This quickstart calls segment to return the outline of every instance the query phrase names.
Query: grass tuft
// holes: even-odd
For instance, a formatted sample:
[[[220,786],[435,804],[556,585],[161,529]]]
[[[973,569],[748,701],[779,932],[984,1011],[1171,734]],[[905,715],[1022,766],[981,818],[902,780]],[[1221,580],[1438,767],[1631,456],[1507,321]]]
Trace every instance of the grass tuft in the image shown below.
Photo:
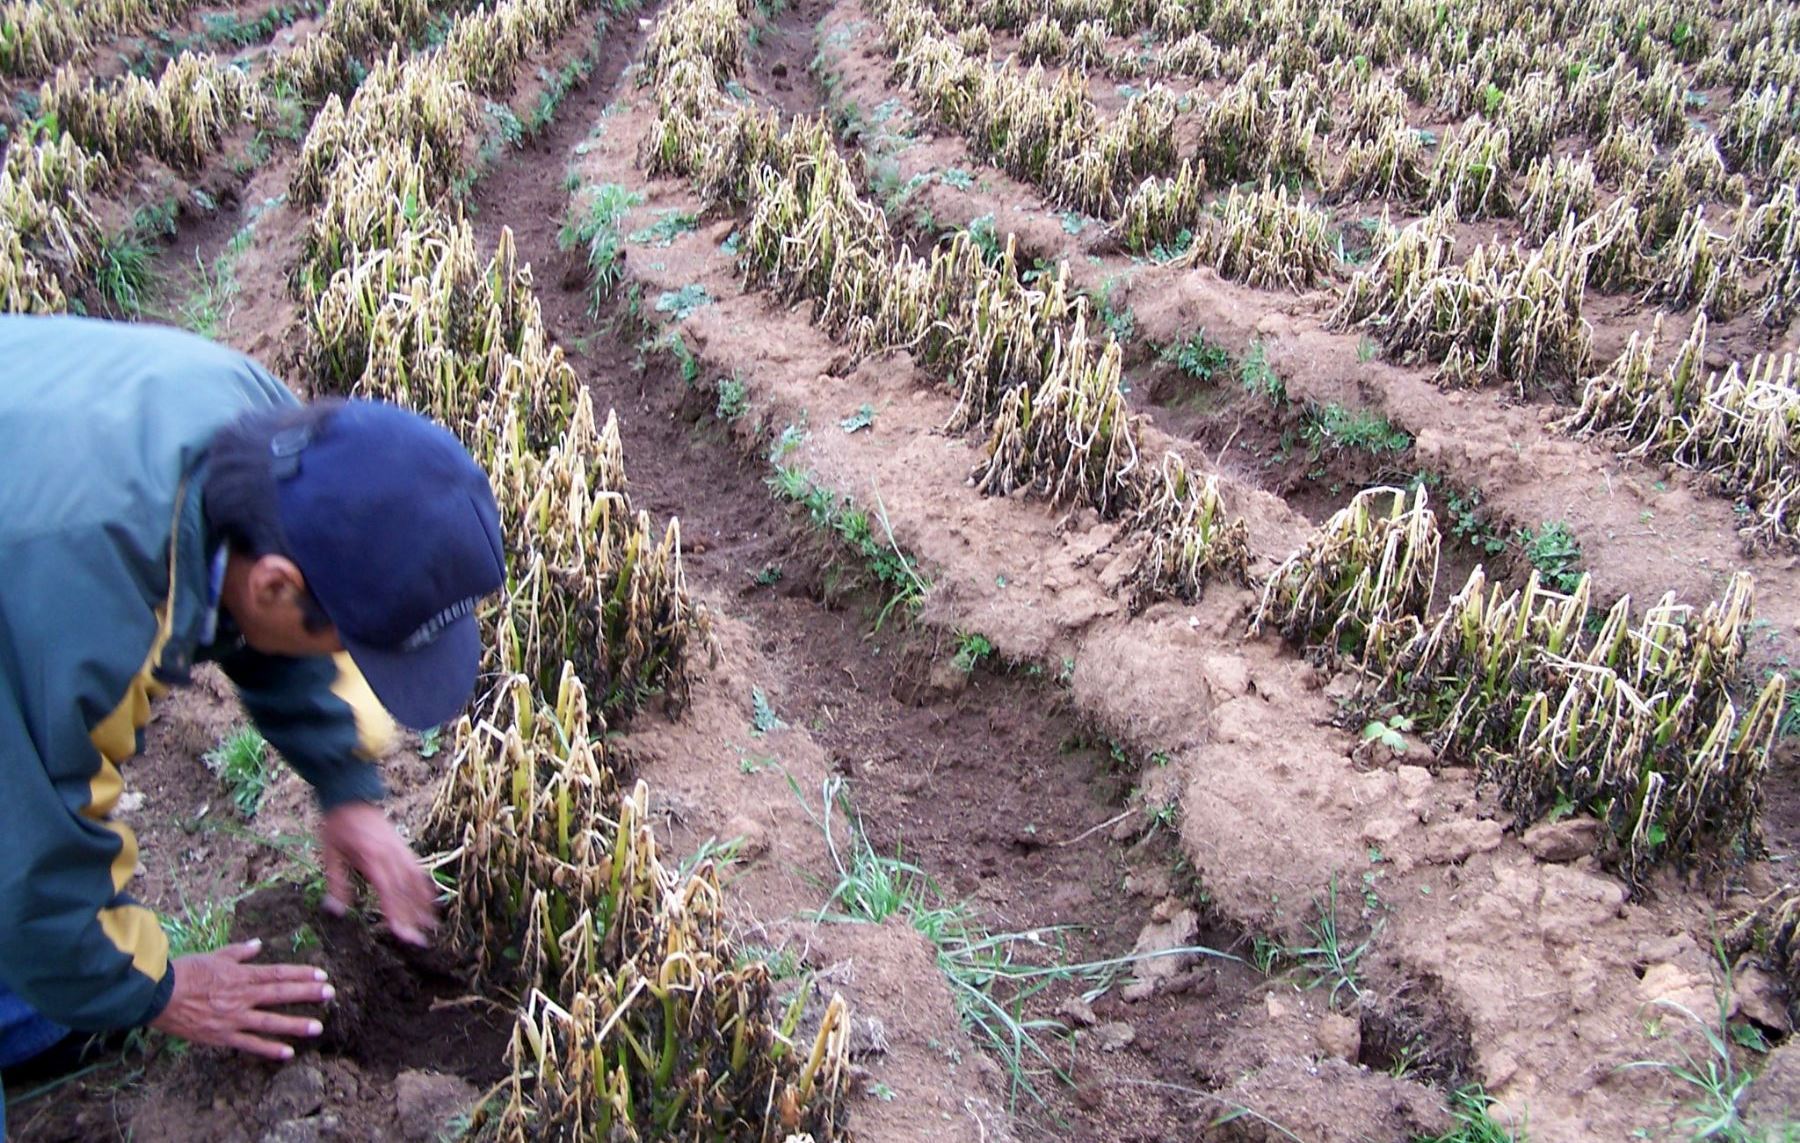
[[[135,317],[142,312],[146,298],[154,283],[153,254],[144,236],[133,228],[107,237],[100,247],[96,278],[96,284],[102,296],[118,313]]]
[[[589,315],[597,317],[601,303],[622,277],[623,239],[619,230],[619,223],[627,212],[642,201],[641,196],[618,184],[608,183],[587,187],[584,204],[571,206],[571,214],[558,234],[558,246],[564,250],[585,249],[592,282]]]
[[[267,744],[256,728],[245,726],[236,731],[205,756],[205,761],[226,787],[235,806],[244,818],[254,817],[272,780]]]
[[[1457,1090],[1451,1094],[1449,1101],[1451,1116],[1456,1125],[1451,1131],[1440,1135],[1415,1137],[1414,1143],[1526,1143],[1524,1135],[1498,1123],[1487,1113],[1493,1099],[1478,1086],[1468,1086]]]
[[[1164,348],[1161,355],[1163,361],[1173,365],[1184,375],[1195,380],[1206,382],[1229,370],[1231,363],[1230,353],[1222,345],[1208,340],[1204,331],[1197,331],[1185,340],[1173,343]]]
[[[210,953],[228,944],[235,911],[234,902],[207,902],[196,908],[185,904],[180,915],[163,914],[159,918],[169,943],[169,955],[171,959],[189,955]]]

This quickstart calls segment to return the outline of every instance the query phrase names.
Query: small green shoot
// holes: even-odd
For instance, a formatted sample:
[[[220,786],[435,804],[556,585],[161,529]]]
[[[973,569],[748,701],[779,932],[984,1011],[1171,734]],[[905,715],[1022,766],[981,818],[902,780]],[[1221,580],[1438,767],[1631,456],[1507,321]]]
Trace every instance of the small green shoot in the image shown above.
[[[210,902],[195,908],[184,903],[180,915],[162,914],[159,919],[169,943],[169,955],[171,959],[188,955],[214,952],[228,944],[235,911],[232,902]]]
[[[660,294],[655,304],[656,312],[671,314],[677,322],[684,320],[697,310],[712,303],[713,299],[704,287],[696,283],[689,283],[677,291],[666,291]]]
[[[839,422],[841,429],[847,434],[853,434],[859,431],[871,428],[875,421],[876,411],[871,404],[863,404],[857,412]]]
[[[1353,998],[1360,999],[1359,963],[1374,940],[1375,931],[1359,945],[1347,947],[1338,928],[1338,894],[1335,876],[1329,884],[1327,899],[1323,902],[1314,901],[1318,919],[1306,925],[1313,941],[1310,946],[1285,951],[1308,971],[1312,978],[1309,987],[1331,986],[1330,1001],[1335,1008],[1342,992],[1348,990]]]
[[[772,444],[769,456],[770,463],[778,463],[798,448],[809,436],[803,425],[791,424],[784,428],[782,432]],[[790,496],[791,500],[799,497]]]
[[[623,243],[618,227],[625,214],[643,200],[640,195],[618,184],[609,183],[589,186],[582,204],[571,204],[571,213],[558,235],[558,246],[564,250],[585,249],[593,284],[589,310],[590,317],[597,316],[602,301],[623,276],[622,261]]]
[[[741,379],[720,377],[716,382],[717,396],[715,415],[721,420],[734,421],[744,413],[748,406],[748,389]]]
[[[219,746],[205,755],[205,762],[218,776],[241,815],[246,819],[254,817],[272,780],[266,741],[254,727],[244,726],[225,739]]]
[[[1369,409],[1350,409],[1332,402],[1323,406],[1309,406],[1303,416],[1301,433],[1315,456],[1327,450],[1334,451],[1351,450],[1375,454],[1404,452],[1412,446],[1413,440],[1410,434],[1392,424],[1384,415]]]
[[[931,584],[918,571],[916,561],[899,548],[878,495],[875,521],[882,529],[879,537],[872,527],[870,514],[818,484],[810,474],[794,466],[783,466],[778,463],[785,452],[778,443],[770,459],[779,466],[766,482],[776,494],[805,508],[815,528],[835,534],[860,560],[887,596],[874,622],[877,631],[897,606],[910,611],[921,603]],[[786,431],[799,434],[794,447],[805,433],[795,425]]]
[[[318,933],[308,924],[303,924],[293,934],[291,942],[293,953],[301,954],[321,947],[322,942]]]
[[[1207,382],[1230,369],[1231,359],[1229,351],[1217,343],[1207,340],[1204,330],[1198,330],[1183,341],[1172,343],[1164,348],[1160,356],[1163,361],[1174,366],[1183,374],[1195,380]]]
[[[515,148],[521,145],[526,133],[524,125],[510,108],[503,104],[492,101],[485,101],[483,110],[493,125],[494,136],[506,146]]]
[[[629,240],[634,243],[668,247],[682,234],[697,229],[698,217],[693,213],[670,209],[661,211],[656,221],[649,226],[630,233]]]
[[[972,674],[974,670],[994,654],[995,649],[991,641],[981,634],[974,632],[964,632],[957,635],[957,649],[952,660],[953,667],[964,675]]]
[[[154,282],[152,253],[143,235],[132,228],[105,238],[100,245],[96,282],[99,292],[119,313],[134,316],[142,312],[145,299]]]
[[[1267,361],[1266,348],[1261,340],[1252,341],[1239,367],[1239,376],[1245,390],[1276,405],[1286,404],[1287,398],[1284,382]]]
[[[970,240],[989,264],[998,264],[1004,252],[1004,242],[998,231],[995,216],[990,213],[974,218],[968,225],[968,233]]]
[[[1398,752],[1403,751],[1406,746],[1405,733],[1413,729],[1413,721],[1408,716],[1396,714],[1384,721],[1379,719],[1368,722],[1362,731],[1361,738],[1363,742],[1377,741],[1392,750]]]
[[[752,729],[754,734],[759,737],[782,728],[786,725],[776,714],[766,693],[762,688],[758,687],[752,690]]]
[[[1161,265],[1173,262],[1187,254],[1194,241],[1193,231],[1184,228],[1170,242],[1156,244],[1147,252],[1151,262]]]
[[[1543,522],[1538,529],[1522,528],[1516,536],[1528,561],[1537,569],[1544,584],[1556,591],[1567,594],[1574,591],[1581,578],[1581,550],[1573,531],[1565,521]]]
[[[1415,1137],[1414,1143],[1524,1143],[1524,1136],[1500,1124],[1491,1117],[1488,1110],[1493,1101],[1479,1085],[1460,1088],[1450,1095],[1449,1108],[1455,1127],[1449,1132],[1441,1135]]]

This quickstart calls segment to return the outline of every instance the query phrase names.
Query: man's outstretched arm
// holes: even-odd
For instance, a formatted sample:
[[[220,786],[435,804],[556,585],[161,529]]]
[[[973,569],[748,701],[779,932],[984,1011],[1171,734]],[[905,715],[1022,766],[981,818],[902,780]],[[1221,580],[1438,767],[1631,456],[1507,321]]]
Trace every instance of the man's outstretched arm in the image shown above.
[[[252,965],[243,947],[169,960],[169,947],[157,917],[125,892],[139,857],[133,832],[111,817],[123,787],[116,761],[132,754],[157,686],[143,667],[163,628],[128,560],[106,543],[69,543],[70,536],[40,533],[4,546],[7,594],[0,596],[0,980],[44,1017],[76,1029],[98,1031],[150,1025],[187,1039],[279,1058],[292,1052],[276,1038],[317,1035],[318,1021],[267,1009],[329,999],[329,985],[309,965]],[[89,601],[80,610],[56,607],[68,599]]]
[[[373,762],[391,746],[395,728],[347,656],[299,658],[271,655],[244,648],[219,661],[262,734],[313,787],[323,815],[320,837],[328,893],[327,908],[340,912],[354,900],[352,872],[361,874],[375,891],[392,933],[403,942],[423,945],[436,922],[436,885],[377,805],[386,792]]]

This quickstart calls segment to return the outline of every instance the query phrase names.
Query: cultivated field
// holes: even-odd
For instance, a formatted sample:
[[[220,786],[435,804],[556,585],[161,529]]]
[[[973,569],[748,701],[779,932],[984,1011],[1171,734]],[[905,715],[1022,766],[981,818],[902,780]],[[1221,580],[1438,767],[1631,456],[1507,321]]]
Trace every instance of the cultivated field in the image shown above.
[[[626,8],[571,0],[340,0],[217,7],[174,0],[0,3],[0,308],[177,323],[261,357],[300,391],[398,400],[448,424],[493,476],[510,560],[472,710],[389,760],[396,809],[447,889],[443,935],[427,956],[320,913],[307,793],[242,726],[223,679],[208,678],[161,710],[121,811],[144,842],[139,886],[182,952],[249,935],[332,971],[340,995],[321,1041],[279,1069],[147,1037],[73,1080],[7,1094],[18,1139],[1409,1140],[1800,1139],[1800,792],[1789,662],[1800,654],[1800,334],[1800,10],[1776,0],[671,0]]]

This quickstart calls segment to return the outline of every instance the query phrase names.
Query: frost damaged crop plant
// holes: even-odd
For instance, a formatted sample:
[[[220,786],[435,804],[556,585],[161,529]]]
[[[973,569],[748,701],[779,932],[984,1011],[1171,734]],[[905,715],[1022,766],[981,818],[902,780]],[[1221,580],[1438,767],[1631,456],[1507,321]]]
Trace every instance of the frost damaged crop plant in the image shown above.
[[[1321,649],[1326,656],[1377,664],[1384,662],[1394,647],[1414,636],[1428,608],[1438,566],[1439,536],[1423,485],[1409,495],[1400,489],[1378,488],[1361,491],[1269,576],[1250,626],[1253,634],[1270,623],[1291,643]]]
[[[440,54],[381,64],[341,113],[333,96],[304,145],[295,177],[295,199],[318,202],[297,279],[312,333],[305,353],[321,386],[404,402],[447,423],[491,470],[506,522],[513,575],[507,594],[508,670],[525,671],[539,687],[550,687],[565,656],[575,658],[582,682],[612,715],[622,718],[659,691],[678,704],[685,697],[688,632],[705,621],[686,599],[675,523],[659,539],[625,496],[623,471],[583,402],[572,370],[547,335],[529,277],[506,230],[491,261],[478,258],[472,229],[457,217],[449,196],[471,119],[467,86],[491,91],[521,64],[527,46],[548,44],[577,13],[565,0],[521,0],[472,14],[452,29]],[[576,549],[546,541],[571,525],[590,537]]]
[[[1058,203],[1093,214],[1115,216],[1128,192],[1146,177],[1171,170],[1177,164],[1172,134],[1177,112],[1175,97],[1161,86],[1133,96],[1116,116],[1104,120],[1087,98],[1081,74],[1072,69],[1050,84],[1036,68],[1022,76],[1009,63],[994,64],[965,52],[931,10],[914,0],[883,0],[875,9],[883,23],[886,45],[895,56],[894,72],[906,88],[921,98],[927,112],[966,137],[977,154],[1012,174],[1038,184]]]
[[[708,56],[685,57],[657,48],[655,60],[669,78],[656,86],[659,114],[644,161],[653,171],[683,174],[707,194],[753,210],[740,242],[740,262],[748,280],[791,298],[812,297],[816,322],[849,341],[857,353],[901,348],[960,394],[952,429],[983,428],[989,433],[989,452],[975,477],[990,494],[1032,491],[1061,504],[1088,503],[1107,517],[1131,513],[1145,504],[1153,489],[1141,466],[1136,429],[1119,390],[1120,349],[1114,340],[1092,340],[1082,305],[1068,290],[1066,267],[1027,285],[1021,278],[1011,237],[995,259],[962,232],[919,258],[897,251],[880,211],[865,201],[823,123],[802,121],[783,131],[768,117],[725,98],[722,75]],[[1153,517],[1170,542],[1188,551],[1187,579],[1237,562],[1230,546],[1235,533],[1223,519],[1203,526],[1178,510]],[[742,19],[729,0],[690,0],[664,16],[671,23]],[[1222,546],[1216,561],[1193,546],[1217,536]],[[726,34],[710,32],[696,43],[718,42]]]
[[[1160,598],[1177,598],[1191,603],[1199,599],[1207,580],[1222,576],[1240,581],[1247,579],[1249,558],[1247,524],[1240,518],[1230,517],[1222,501],[1218,477],[1193,475],[1178,454],[1168,453],[1130,526],[1148,537],[1148,549],[1134,576],[1133,603],[1138,607]]]
[[[1339,330],[1366,325],[1398,356],[1443,362],[1446,376],[1465,383],[1509,382],[1522,392],[1543,380],[1572,376],[1586,364],[1591,351],[1591,332],[1580,311],[1592,253],[1567,217],[1560,233],[1529,253],[1520,243],[1479,245],[1461,266],[1446,265],[1453,245],[1449,232],[1450,217],[1440,210],[1398,231],[1385,227],[1374,264],[1355,275],[1328,324]]]
[[[1743,532],[1758,543],[1800,544],[1800,393],[1795,384],[1793,355],[1757,357],[1746,367],[1735,361],[1723,372],[1704,371],[1707,323],[1700,315],[1686,341],[1662,370],[1653,369],[1653,358],[1661,327],[1660,317],[1647,336],[1634,335],[1629,345],[1607,370],[1585,381],[1580,407],[1563,425],[1576,434],[1606,433],[1628,444],[1627,455],[1670,461],[1710,477],[1731,494],[1743,498],[1749,514]]]
[[[294,48],[277,57],[271,71],[275,85],[288,87],[313,101],[332,93],[344,94],[354,87],[363,65],[420,34],[432,16],[432,0],[330,0],[317,30]]]
[[[528,272],[504,229],[493,257],[483,260],[450,195],[469,128],[466,87],[499,93],[520,63],[553,39],[577,12],[573,4],[525,0],[478,11],[450,29],[441,53],[388,62],[338,113],[316,125],[297,176],[316,209],[295,283],[308,320],[307,358],[323,388],[376,394],[427,410],[450,424],[490,472],[502,518],[510,575],[499,605],[484,612],[495,685],[456,730],[456,768],[435,804],[429,832],[446,848],[458,884],[450,924],[490,980],[525,997],[509,1058],[513,1070],[497,1125],[500,1138],[783,1138],[792,1130],[835,1136],[848,1024],[837,1000],[810,1041],[798,1034],[802,1000],[779,1010],[762,965],[741,965],[724,929],[717,871],[710,861],[683,875],[663,865],[647,821],[648,792],[641,784],[624,796],[605,756],[606,710],[622,720],[657,690],[679,699],[687,678],[690,641],[707,642],[704,616],[686,600],[674,521],[659,537],[628,499],[616,421],[600,426],[588,397],[546,333]]]
[[[219,62],[215,57],[184,52],[169,62],[156,82],[129,74],[110,84],[80,79],[71,69],[60,69],[39,93],[41,111],[85,146],[118,164],[146,150],[171,165],[189,169],[198,168],[235,126],[256,120],[267,113],[268,102],[245,72]]]
[[[983,493],[1007,495],[1026,487],[1058,504],[1088,502],[1105,517],[1112,517],[1128,506],[1139,461],[1135,431],[1120,385],[1122,357],[1118,343],[1110,339],[1097,349],[1086,337],[1085,316],[1078,316],[1066,342],[1058,343],[1047,378],[1038,386],[1018,385],[1006,392],[994,419],[985,461],[976,469],[975,481]]]
[[[1633,627],[1626,596],[1597,625],[1589,622],[1589,581],[1585,574],[1567,596],[1542,588],[1535,571],[1523,591],[1489,590],[1479,568],[1431,628],[1394,656],[1385,685],[1428,710],[1436,746],[1446,758],[1477,763],[1521,828],[1561,804],[1591,811],[1610,827],[1602,852],[1635,888],[1659,861],[1718,868],[1757,850],[1761,783],[1785,698],[1785,676],[1775,675],[1741,713],[1734,697],[1751,610],[1752,581],[1745,572],[1735,576],[1723,597],[1699,615],[1667,595]]]
[[[642,783],[621,794],[603,756],[603,723],[570,668],[565,667],[554,706],[540,699],[522,677],[496,690],[480,722],[466,718],[457,726],[455,767],[434,808],[429,831],[455,848],[458,888],[448,919],[455,933],[478,949],[484,973],[498,984],[517,985],[526,999],[508,1053],[511,1071],[498,1121],[498,1137],[513,1140],[544,1138],[683,1138],[777,1140],[800,1130],[835,1138],[849,1026],[842,1000],[834,996],[811,1043],[796,1038],[807,991],[795,995],[779,1020],[766,965],[754,961],[738,965],[726,931],[717,868],[709,859],[685,876],[664,865],[650,825],[648,788]]]
[[[0,166],[0,311],[53,314],[68,309],[69,299],[85,283],[93,282],[100,267],[104,230],[90,203],[105,163],[79,147],[71,137],[64,135],[55,140],[27,144],[21,140],[8,147]]]
[[[1196,234],[1189,264],[1209,264],[1223,276],[1257,287],[1279,286],[1298,291],[1328,276],[1336,262],[1327,214],[1296,196],[1290,196],[1286,187],[1265,188],[1244,194],[1235,188]]]
[[[1567,595],[1544,588],[1535,571],[1522,591],[1490,586],[1480,567],[1430,625],[1439,536],[1421,490],[1373,489],[1360,494],[1272,573],[1250,627],[1276,626],[1290,642],[1359,670],[1364,699],[1411,715],[1447,761],[1477,765],[1521,829],[1559,806],[1590,811],[1609,825],[1602,853],[1636,888],[1661,861],[1713,870],[1756,851],[1761,782],[1786,697],[1785,676],[1778,673],[1739,707],[1744,645],[1752,617],[1750,576],[1739,573],[1720,600],[1698,612],[1666,596],[1633,625],[1629,597],[1590,622],[1590,581],[1582,574]]]
[[[0,6],[0,75],[36,77],[48,73],[59,65],[89,50],[109,35],[150,29],[181,17],[191,5],[191,0],[84,0],[80,3],[60,3],[47,0],[9,0]]]

